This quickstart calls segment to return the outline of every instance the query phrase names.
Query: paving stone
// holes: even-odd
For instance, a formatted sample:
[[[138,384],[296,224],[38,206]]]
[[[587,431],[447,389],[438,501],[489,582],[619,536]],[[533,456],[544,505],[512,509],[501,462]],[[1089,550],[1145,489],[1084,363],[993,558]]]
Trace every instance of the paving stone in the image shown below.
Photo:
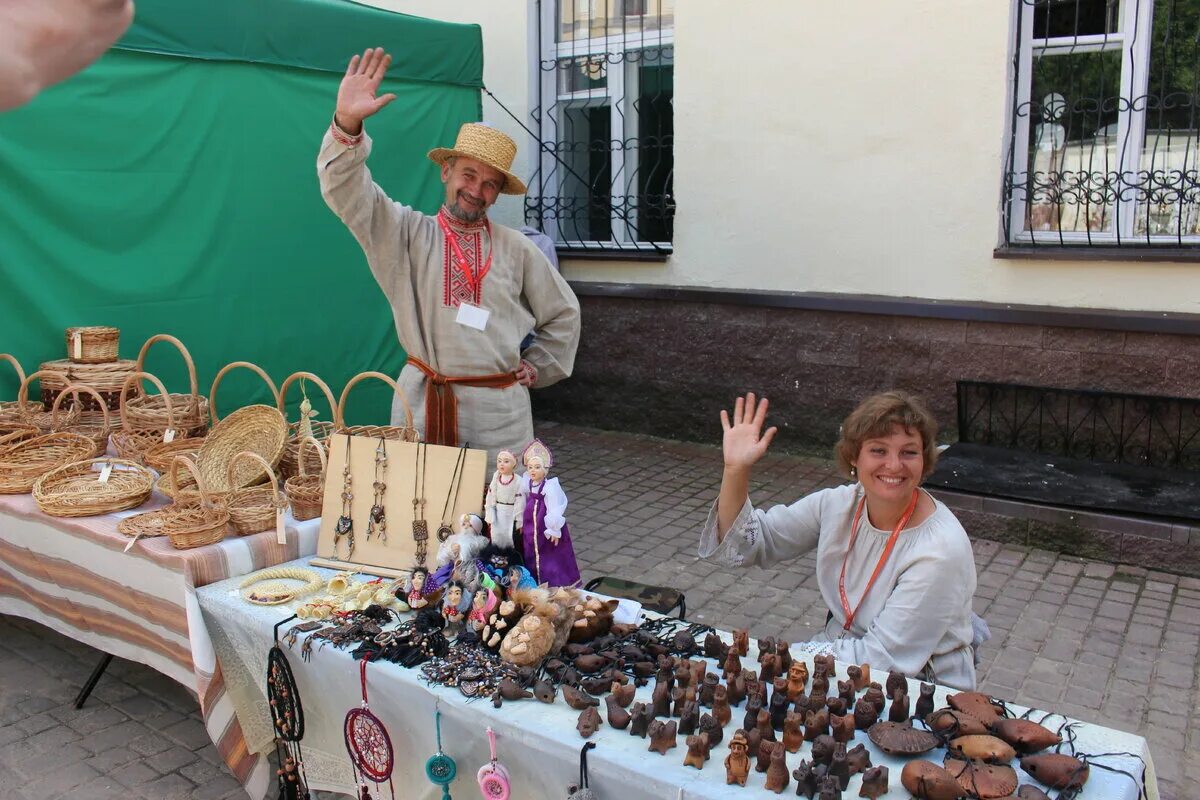
[[[80,785],[101,777],[97,770],[83,762],[61,763],[49,770],[41,777],[31,781],[24,790],[29,796],[50,798],[67,796]]]
[[[195,800],[216,800],[232,794],[245,796],[244,790],[232,777],[221,776],[202,783],[193,789],[191,796]]]
[[[196,787],[184,777],[176,773],[171,773],[138,786],[138,791],[149,800],[185,800],[191,797]]]
[[[114,747],[97,754],[83,762],[103,773],[109,773],[141,758],[140,754],[127,747]]]
[[[159,778],[159,772],[149,766],[146,761],[142,760],[128,764],[111,774],[113,778],[124,786],[131,789]]]

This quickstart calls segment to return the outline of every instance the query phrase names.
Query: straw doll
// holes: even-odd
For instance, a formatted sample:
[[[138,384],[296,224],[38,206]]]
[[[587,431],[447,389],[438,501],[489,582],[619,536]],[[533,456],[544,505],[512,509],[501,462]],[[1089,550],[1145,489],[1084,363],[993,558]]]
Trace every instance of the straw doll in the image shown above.
[[[500,450],[496,457],[496,468],[488,488],[485,501],[485,519],[489,526],[492,540],[498,545],[504,547],[512,547],[514,543],[513,536],[516,511],[515,506],[519,485],[516,471],[517,459],[511,450]]]
[[[548,477],[548,471],[553,464],[551,452],[541,441],[536,439],[522,451],[526,474],[520,478],[521,526],[525,564],[538,583],[553,586],[577,586],[580,582],[580,575],[565,517],[567,498],[557,479]]]

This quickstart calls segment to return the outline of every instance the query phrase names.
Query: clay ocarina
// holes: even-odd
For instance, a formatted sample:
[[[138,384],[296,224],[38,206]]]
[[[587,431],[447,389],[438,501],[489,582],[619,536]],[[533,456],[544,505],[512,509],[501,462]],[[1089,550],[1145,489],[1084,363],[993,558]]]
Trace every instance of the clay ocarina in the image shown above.
[[[675,720],[666,721],[654,720],[650,723],[648,731],[650,741],[649,750],[664,755],[670,749],[676,747],[677,727]]]
[[[577,723],[577,730],[584,739],[588,738],[596,732],[601,724],[601,719],[598,710],[593,707],[589,707],[580,713]]]

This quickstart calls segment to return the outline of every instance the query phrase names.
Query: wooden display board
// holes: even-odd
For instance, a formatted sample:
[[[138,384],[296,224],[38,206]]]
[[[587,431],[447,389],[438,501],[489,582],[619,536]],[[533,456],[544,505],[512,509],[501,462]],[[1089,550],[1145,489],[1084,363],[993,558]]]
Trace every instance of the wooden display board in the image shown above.
[[[383,439],[388,459],[383,503],[387,521],[387,541],[367,536],[370,509],[374,503],[375,457],[380,438],[336,434],[329,437],[329,449],[317,551],[311,563],[317,566],[366,572],[389,577],[399,577],[409,572],[415,564],[416,544],[412,535],[414,482],[420,470],[417,463],[418,443]],[[432,570],[439,543],[436,533],[443,520],[442,513],[448,502],[453,504],[444,519],[456,533],[460,516],[466,513],[482,514],[487,478],[487,450],[466,449],[457,501],[454,497],[454,471],[463,449],[445,446],[420,444],[421,460],[424,464],[425,519],[428,524],[427,565]],[[334,555],[334,527],[342,514],[343,468],[346,462],[349,439],[353,499],[351,506],[355,544],[353,556],[344,561],[347,548],[345,538]]]

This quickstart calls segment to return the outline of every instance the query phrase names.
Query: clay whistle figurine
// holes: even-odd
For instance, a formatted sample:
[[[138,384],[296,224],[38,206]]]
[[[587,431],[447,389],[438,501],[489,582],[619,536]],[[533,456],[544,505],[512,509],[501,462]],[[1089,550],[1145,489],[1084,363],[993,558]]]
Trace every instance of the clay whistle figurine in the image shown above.
[[[823,765],[827,766],[831,763],[833,753],[837,743],[828,735],[821,735],[812,741],[811,756],[814,765]]]
[[[682,715],[682,710],[686,703],[686,691],[680,687],[675,687],[671,690],[672,708],[671,716],[678,717]]]
[[[887,794],[889,790],[888,779],[888,768],[884,766],[874,766],[867,769],[863,774],[862,785],[858,796],[870,800],[876,800],[880,797]]]
[[[677,747],[677,725],[674,719],[668,721],[654,720],[649,725],[648,733],[650,740],[649,750],[666,756],[667,750]]]
[[[765,789],[778,793],[782,793],[789,783],[789,776],[786,764],[785,749],[782,744],[776,743],[773,748],[766,776]]]
[[[726,779],[727,785],[736,783],[744,788],[750,769],[750,760],[747,754],[748,743],[747,743],[745,731],[739,729],[734,734],[729,743],[729,753],[726,758],[724,764],[726,768]]]
[[[671,717],[671,697],[669,684],[663,683],[658,683],[655,688],[652,695],[652,716],[657,717]]]
[[[817,777],[814,773],[813,764],[807,760],[802,760],[796,769],[792,773],[792,777],[797,781],[797,796],[802,796],[811,799],[817,794]]]
[[[854,737],[856,726],[855,720],[852,714],[848,713],[842,716],[838,716],[831,713],[830,718],[831,732],[835,741],[842,742],[850,742]]]
[[[757,695],[748,697],[746,708],[745,716],[742,728],[748,730],[757,727],[759,713],[762,709],[762,702]]]
[[[716,633],[711,631],[705,635],[703,646],[703,655],[708,658],[712,658],[722,662],[725,658],[727,653],[731,648],[723,642]]]
[[[755,771],[759,773],[766,773],[770,767],[771,757],[776,747],[781,745],[781,743],[765,740],[759,742]]]
[[[804,662],[796,661],[787,669],[787,694],[790,701],[794,702],[800,695],[804,693],[809,677],[807,666]]]
[[[617,701],[614,695],[609,695],[605,700],[607,711],[608,723],[613,729],[624,730],[628,726],[631,720],[631,715]]]
[[[964,795],[962,788],[952,774],[942,767],[927,760],[915,760],[906,764],[901,773],[901,783],[913,796],[927,800],[954,800]]]
[[[742,670],[741,660],[735,649],[731,647],[723,663],[723,671],[722,678],[728,682],[734,676],[740,675]]]
[[[703,769],[705,763],[709,757],[709,748],[706,735],[702,733],[693,735],[687,737],[686,742],[688,749],[683,762],[684,766],[691,766],[697,769]]]
[[[630,714],[631,718],[629,729],[630,735],[637,736],[644,738],[648,735],[649,722],[653,719],[653,715],[645,703],[635,702],[632,707]]]
[[[539,701],[548,704],[554,702],[557,694],[554,684],[548,680],[540,679],[534,682],[532,689],[534,697]]]
[[[829,685],[829,678],[822,673],[818,673],[813,676],[811,686],[810,697],[815,698],[820,697],[822,704],[828,695]]]
[[[707,673],[704,677],[701,687],[699,697],[699,701],[702,706],[710,707],[713,705],[715,690],[719,682],[719,677],[714,673]]]
[[[847,676],[853,682],[855,691],[862,691],[870,682],[870,668],[869,664],[864,664],[860,665],[851,665],[847,666]]]
[[[810,710],[807,715],[805,721],[805,739],[812,742],[818,736],[829,733],[829,714],[827,709],[822,708],[818,710]]]
[[[568,684],[563,684],[561,686],[564,699],[568,705],[573,709],[581,711],[589,707],[596,707],[600,704],[598,698],[593,697],[582,690]]]
[[[782,740],[785,748],[789,753],[794,753],[798,752],[804,740],[802,728],[802,718],[798,713],[792,712],[788,712],[784,720]]]
[[[729,704],[727,696],[727,688],[724,686],[718,686],[715,691],[712,714],[722,728],[728,724],[732,718],[732,711]]]
[[[779,675],[781,668],[779,656],[773,653],[765,653],[760,655],[760,663],[759,680],[764,683],[769,684],[773,682]]]
[[[923,720],[934,710],[934,705],[933,696],[935,688],[934,684],[921,683],[918,698],[915,705],[913,717]]]
[[[837,778],[839,786],[839,791],[844,791],[848,786],[850,775],[850,770],[847,760],[847,753],[845,743],[836,743],[834,749],[829,767],[828,774]]]
[[[686,735],[690,735],[695,733],[698,727],[699,721],[699,705],[694,701],[690,702],[685,702],[679,718],[679,733]]]
[[[680,660],[675,666],[674,673],[676,685],[683,688],[687,688],[691,684],[692,674],[690,664],[685,660]]]
[[[896,690],[908,691],[908,687],[907,678],[901,673],[895,670],[890,670],[884,687],[887,697],[894,697]]]
[[[818,783],[819,790],[817,796],[819,800],[842,800],[842,793],[839,787],[838,779],[834,776],[826,775]]]
[[[596,732],[601,725],[601,719],[598,710],[594,707],[589,707],[580,713],[577,723],[577,730],[582,738],[587,739]]]
[[[699,732],[707,734],[708,740],[708,744],[710,748],[719,745],[723,739],[723,729],[712,715],[708,713],[701,715],[698,725]]]
[[[782,730],[786,715],[790,707],[786,691],[776,691],[772,697],[768,708],[771,718],[772,727],[778,730]]]
[[[733,632],[733,643],[732,648],[736,651],[738,655],[744,657],[748,655],[748,650],[749,638],[748,629],[735,629]]]
[[[776,741],[776,737],[774,728],[771,722],[770,714],[765,709],[759,711],[757,715],[757,720],[755,728],[760,735],[763,741]]]
[[[831,654],[818,654],[814,656],[814,667],[815,669],[823,665],[823,672],[827,678],[832,679],[836,677],[836,662],[835,657]]]
[[[501,680],[497,690],[504,700],[511,701],[529,698],[535,695],[522,687],[512,678],[507,677]]]
[[[829,697],[826,702],[826,707],[831,715],[844,716],[847,710],[846,701],[840,697]]]
[[[909,700],[907,694],[902,690],[898,690],[893,694],[891,704],[889,710],[889,721],[893,722],[902,723],[909,719]]]
[[[780,659],[781,672],[786,674],[793,664],[794,660],[790,652],[790,644],[782,640],[777,640],[775,650]]]
[[[745,680],[740,672],[727,680],[727,698],[730,706],[738,706],[747,697]]]
[[[846,759],[850,774],[852,775],[866,772],[872,765],[869,752],[862,742],[847,750]]]
[[[621,707],[626,708],[632,703],[635,694],[636,688],[633,684],[623,685],[615,680],[611,686],[611,693]]]
[[[838,697],[842,699],[848,709],[852,709],[856,699],[856,692],[853,680],[849,680],[843,681],[839,680],[837,683],[838,691]]]
[[[873,704],[876,708],[876,715],[882,714],[885,704],[885,698],[882,688],[873,685],[868,687],[861,700],[865,700]]]

